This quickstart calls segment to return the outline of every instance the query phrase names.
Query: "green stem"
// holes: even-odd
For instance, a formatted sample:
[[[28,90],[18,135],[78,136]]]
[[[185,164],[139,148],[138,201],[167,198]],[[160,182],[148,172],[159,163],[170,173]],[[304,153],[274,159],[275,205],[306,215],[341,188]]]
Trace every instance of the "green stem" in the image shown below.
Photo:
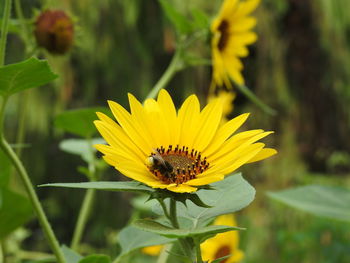
[[[198,239],[196,238],[194,238],[194,242],[196,250],[196,256],[197,260],[196,263],[203,263],[203,261],[201,253],[200,243]]]
[[[179,224],[177,218],[176,201],[177,200],[171,199],[170,200],[170,219],[172,224],[175,228],[179,228]]]
[[[26,116],[28,100],[28,94],[29,96],[28,90],[23,92],[20,95],[20,102],[18,108],[19,113],[18,124],[18,128],[16,138],[16,145],[18,146],[15,152],[20,159],[21,155],[23,147],[20,146],[24,143],[24,142],[26,130]]]
[[[39,200],[34,189],[30,179],[22,163],[8,143],[5,138],[3,132],[3,128],[4,114],[7,98],[4,99],[0,108],[0,147],[6,155],[7,155],[17,171],[22,180],[29,197],[32,203],[34,209],[38,217],[38,219],[48,240],[49,244],[59,263],[64,263],[65,261],[64,257],[56,237],[49,223]]]
[[[249,99],[259,107],[265,112],[271,115],[275,115],[276,113],[276,111],[261,101],[249,88],[244,85],[240,85],[236,83],[236,85],[237,89],[241,92]]]
[[[26,24],[25,18],[24,18],[21,6],[20,0],[15,0],[14,4],[15,8],[16,14],[21,25],[23,41],[25,43],[27,54],[30,49],[29,44],[30,46],[29,35],[29,31]]]
[[[83,234],[88,218],[90,214],[91,208],[93,204],[96,191],[95,189],[88,189],[85,195],[82,206],[81,207],[76,225],[71,243],[71,247],[73,250],[77,250]],[[95,181],[96,179],[96,169],[93,149],[92,146],[92,142],[90,138],[87,139],[88,143],[89,141],[90,147],[89,148],[91,152],[91,158],[88,167],[90,175],[90,181]]]
[[[8,262],[7,257],[8,259],[7,254],[7,249],[6,238],[3,239],[3,241],[2,239],[0,245],[1,243],[1,245],[2,261],[0,262],[6,263]]]
[[[176,200],[174,199],[170,199],[170,213],[169,213],[171,224],[172,224],[174,228],[179,228],[179,224],[177,219]],[[192,250],[191,245],[188,239],[184,238],[179,238],[178,240],[186,256],[188,256],[191,260],[192,258]]]
[[[7,39],[8,27],[11,11],[12,0],[5,0],[4,11],[3,15],[1,31],[0,48],[0,66],[4,66],[5,56],[6,45]]]
[[[77,250],[82,237],[91,209],[93,203],[96,190],[94,189],[88,189],[85,195],[83,203],[81,207],[76,225],[71,243],[71,249],[76,250]]]
[[[166,86],[177,72],[181,70],[183,67],[181,60],[182,49],[178,48],[175,53],[168,67],[161,77],[155,85],[147,96],[146,98],[155,98],[158,93],[161,89],[166,87]]]
[[[166,208],[166,206],[163,200],[164,199],[159,198],[161,199],[157,199],[161,206],[163,210],[164,214],[169,220],[170,222],[171,220],[171,218]]]

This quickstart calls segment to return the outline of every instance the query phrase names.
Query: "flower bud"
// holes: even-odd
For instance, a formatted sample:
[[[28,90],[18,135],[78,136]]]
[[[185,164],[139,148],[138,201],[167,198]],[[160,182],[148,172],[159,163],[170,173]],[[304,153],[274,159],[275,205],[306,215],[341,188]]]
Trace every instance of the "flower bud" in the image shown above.
[[[40,46],[44,48],[53,54],[65,54],[69,50],[73,43],[74,29],[73,23],[70,17],[66,15],[64,11],[58,10],[47,10],[40,14],[35,23],[35,30],[34,32],[38,46]]]

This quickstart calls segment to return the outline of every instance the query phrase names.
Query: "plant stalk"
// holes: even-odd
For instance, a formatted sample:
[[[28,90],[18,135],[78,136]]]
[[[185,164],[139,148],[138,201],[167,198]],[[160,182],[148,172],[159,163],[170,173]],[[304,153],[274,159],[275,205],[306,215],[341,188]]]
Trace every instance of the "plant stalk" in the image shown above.
[[[65,259],[61,250],[59,244],[55,235],[49,223],[36,193],[34,189],[30,179],[22,163],[8,143],[5,138],[3,132],[4,115],[7,98],[4,98],[1,105],[0,110],[0,147],[3,151],[9,158],[12,163],[16,169],[23,182],[29,198],[38,217],[38,219],[42,227],[47,239],[49,244],[59,263],[64,263]]]
[[[203,261],[201,253],[200,243],[198,239],[196,238],[194,238],[194,242],[196,250],[196,259],[197,259],[196,263],[203,263]]]
[[[83,203],[81,207],[76,225],[70,247],[71,247],[72,250],[77,250],[79,246],[85,227],[89,216],[94,199],[96,191],[95,189],[88,189],[84,197]]]
[[[250,100],[259,107],[265,112],[270,115],[275,115],[276,113],[276,111],[267,105],[258,98],[249,88],[244,85],[240,85],[236,83],[236,85],[237,89],[241,92]]]
[[[170,199],[170,214],[169,212],[170,218],[171,224],[172,224],[174,228],[179,228],[179,224],[177,219],[176,200],[172,199]],[[178,240],[186,256],[188,256],[191,260],[192,258],[192,248],[190,244],[186,238],[179,238]]]
[[[182,49],[178,48],[175,53],[169,65],[166,70],[158,81],[149,93],[146,98],[146,99],[151,98],[155,98],[158,93],[161,89],[166,87],[166,86],[174,76],[176,73],[182,69],[181,60]]]
[[[77,221],[71,243],[71,247],[73,250],[77,250],[80,242],[87,222],[91,211],[91,208],[93,204],[96,191],[95,189],[88,189],[84,197],[83,203],[79,212],[78,220]],[[88,165],[88,169],[90,174],[90,181],[95,181],[96,179],[96,170],[94,154],[92,147],[92,142],[90,138],[87,138],[88,143],[89,141],[90,147],[91,159]]]
[[[0,67],[4,66],[5,56],[6,45],[7,39],[8,27],[11,11],[12,0],[5,0],[4,11],[3,15],[1,31],[0,48]]]

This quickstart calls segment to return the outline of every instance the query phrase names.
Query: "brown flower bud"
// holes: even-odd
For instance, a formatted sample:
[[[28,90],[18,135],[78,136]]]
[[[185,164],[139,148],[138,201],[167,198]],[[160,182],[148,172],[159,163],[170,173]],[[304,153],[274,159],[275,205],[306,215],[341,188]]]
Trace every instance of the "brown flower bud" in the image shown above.
[[[47,49],[50,53],[57,54],[63,54],[67,52],[70,48],[72,46],[74,33],[74,28],[72,20],[63,11],[59,10],[46,10],[38,17],[35,23],[35,30],[34,32],[38,45]]]

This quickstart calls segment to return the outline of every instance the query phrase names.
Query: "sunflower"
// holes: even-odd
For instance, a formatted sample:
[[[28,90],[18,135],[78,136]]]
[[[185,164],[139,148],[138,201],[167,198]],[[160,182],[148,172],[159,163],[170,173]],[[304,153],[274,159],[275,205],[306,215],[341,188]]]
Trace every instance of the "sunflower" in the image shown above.
[[[207,240],[201,244],[201,248],[203,260],[211,262],[216,259],[229,255],[232,255],[221,262],[223,263],[233,263],[240,262],[243,258],[244,255],[242,251],[238,249],[239,241],[239,235],[238,231],[231,231],[219,234],[214,237]],[[235,219],[233,214],[226,214],[228,215],[223,215],[216,218],[213,225],[218,225],[237,226]]]
[[[143,106],[133,95],[129,94],[130,113],[119,104],[112,101],[108,102],[117,123],[102,113],[97,113],[99,119],[94,122],[99,132],[109,145],[100,144],[95,146],[103,155],[104,160],[126,176],[154,188],[167,189],[174,192],[194,192],[200,186],[223,180],[225,175],[229,174],[244,164],[268,158],[276,153],[275,149],[264,148],[265,144],[256,141],[271,134],[260,129],[243,132],[232,135],[245,121],[249,114],[243,114],[221,125],[222,107],[222,101],[217,99],[211,102],[201,111],[197,96],[193,95],[188,97],[177,112],[170,96],[165,90],[160,90],[157,100],[147,99]]]
[[[232,113],[234,106],[233,102],[236,97],[236,93],[232,90],[223,89],[219,88],[221,89],[217,89],[215,93],[213,94],[210,93],[207,98],[208,102],[210,102],[218,98],[222,100],[223,107],[223,111],[222,115],[223,121],[227,121],[227,117]]]
[[[256,25],[256,18],[249,16],[251,12],[255,10],[260,1],[261,0],[248,0],[244,1],[240,0],[225,0],[218,15],[214,20],[211,26],[212,38],[211,43],[213,66],[212,86],[225,86],[232,89],[230,79],[240,85],[244,84],[244,79],[241,73],[243,66],[240,60],[241,57],[246,57],[249,53],[247,47],[247,45],[254,43],[258,36],[250,30]]]

